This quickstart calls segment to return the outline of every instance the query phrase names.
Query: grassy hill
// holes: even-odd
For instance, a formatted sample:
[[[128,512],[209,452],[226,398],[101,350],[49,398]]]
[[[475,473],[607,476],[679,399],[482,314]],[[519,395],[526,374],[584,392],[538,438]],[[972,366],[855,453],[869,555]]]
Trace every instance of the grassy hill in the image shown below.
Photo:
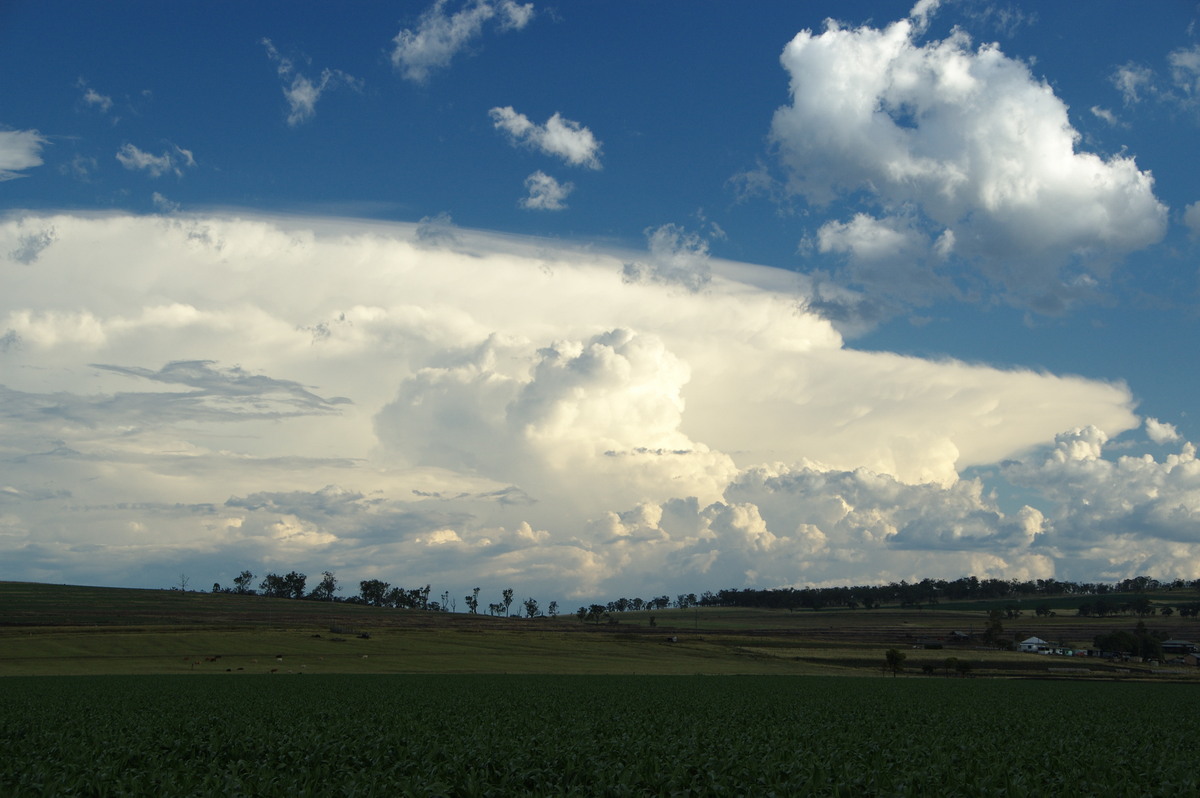
[[[337,602],[302,601],[227,594],[0,582],[0,674],[285,673],[798,674],[880,675],[886,649],[895,648],[906,653],[906,673],[920,673],[922,664],[933,664],[941,674],[948,656],[969,661],[975,675],[1195,678],[1200,671],[1049,657],[994,650],[976,639],[952,643],[953,633],[979,634],[987,616],[982,607],[941,604],[935,609],[902,609],[798,611],[727,608],[700,608],[619,614],[612,623],[585,624],[572,617],[525,619],[380,608]],[[1097,633],[1134,628],[1135,617],[1081,618],[1062,610],[1055,617],[1034,618],[1031,605],[1027,613],[1005,623],[1005,636],[1017,639],[1033,636],[1087,646]],[[1144,619],[1148,627],[1181,639],[1200,638],[1200,621],[1155,615]],[[1087,669],[1087,675],[1060,669]]]

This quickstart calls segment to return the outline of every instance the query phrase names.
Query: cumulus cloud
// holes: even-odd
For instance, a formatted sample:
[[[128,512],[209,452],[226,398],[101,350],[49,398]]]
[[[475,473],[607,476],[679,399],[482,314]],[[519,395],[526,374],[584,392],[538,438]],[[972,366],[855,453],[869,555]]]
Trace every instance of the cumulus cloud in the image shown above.
[[[184,168],[194,167],[196,163],[192,152],[174,145],[157,156],[142,150],[130,143],[126,143],[117,151],[116,158],[126,169],[133,171],[144,171],[154,179],[168,173],[172,173],[182,178]]]
[[[1155,573],[1167,578],[1190,576],[1200,564],[1200,535],[1200,466],[1193,443],[1183,442],[1178,453],[1157,460],[1149,455],[1118,457],[1110,460],[1102,457],[1108,437],[1094,427],[1081,427],[1057,437],[1055,445],[1039,458],[1030,458],[1005,468],[1006,476],[1014,483],[1036,490],[1046,501],[1050,530],[1046,537],[1047,553],[1059,560],[1076,559],[1078,571],[1090,570],[1106,577],[1116,573]]]
[[[360,88],[360,82],[353,77],[339,70],[323,69],[319,80],[315,83],[305,75],[297,71],[292,60],[280,54],[270,39],[265,38],[260,41],[266,49],[268,58],[276,63],[278,75],[284,83],[283,92],[289,104],[288,125],[293,127],[311,119],[315,116],[316,103],[325,91],[340,85],[346,85],[352,88]]]
[[[1076,149],[1081,137],[1070,125],[1065,104],[1021,62],[1005,55],[996,44],[974,45],[962,30],[942,40],[920,42],[924,5],[917,19],[902,19],[883,28],[846,28],[831,20],[823,32],[802,31],[786,47],[780,59],[790,78],[790,103],[775,112],[770,135],[788,177],[788,189],[817,208],[852,196],[872,209],[823,229],[826,251],[843,251],[852,261],[842,279],[868,285],[876,291],[911,291],[913,274],[921,270],[933,291],[945,290],[938,263],[949,257],[956,282],[967,285],[983,281],[1012,303],[1053,314],[1090,295],[1120,257],[1159,241],[1165,232],[1166,208],[1154,197],[1152,177],[1127,156],[1105,158]],[[890,260],[876,247],[889,236],[900,248]],[[868,269],[863,257],[876,256]]]
[[[562,210],[567,208],[566,198],[574,189],[573,183],[569,182],[561,183],[551,176],[539,170],[535,172],[526,178],[525,185],[530,194],[521,200],[521,206],[528,209],[545,210]]]
[[[25,176],[22,171],[42,164],[41,150],[47,140],[34,130],[15,131],[11,130],[0,130],[0,182]]]
[[[449,12],[450,0],[437,0],[421,16],[415,29],[402,29],[393,40],[395,46],[391,54],[392,65],[407,79],[420,83],[426,81],[433,71],[447,67],[457,54],[482,35],[486,24],[494,21],[497,29],[501,31],[523,29],[534,16],[533,3],[521,4],[511,0],[466,0],[458,11]]]
[[[1162,444],[1174,442],[1180,440],[1180,435],[1174,425],[1160,421],[1154,418],[1146,418],[1144,424],[1147,436],[1155,443]]]
[[[1187,101],[1194,101],[1200,98],[1200,45],[1194,45],[1189,48],[1182,48],[1175,50],[1168,54],[1168,62],[1170,67],[1172,80],[1175,87]]]
[[[559,157],[570,165],[601,169],[599,158],[601,144],[590,130],[576,122],[565,119],[557,112],[552,115],[545,125],[537,125],[511,107],[493,107],[489,112],[496,128],[508,134],[514,145],[521,144],[548,155]]]
[[[464,591],[518,586],[541,598],[947,575],[1051,576],[1099,561],[1112,571],[1197,554],[1184,524],[1196,511],[1194,451],[1186,444],[1165,460],[1109,459],[1107,438],[1139,426],[1129,389],[1121,384],[848,349],[830,322],[807,310],[791,274],[710,258],[699,239],[674,226],[650,230],[644,256],[455,228],[325,219],[61,214],[0,219],[0,253],[19,252],[32,232],[54,230],[29,273],[0,296],[0,479],[5,527],[0,537],[0,577],[156,585],[185,568],[200,581],[227,580],[243,567],[300,569]],[[1133,512],[1116,499],[1125,473],[1145,474],[1130,484],[1151,535],[1105,527],[1106,540],[1088,544],[1076,515],[1098,501],[1119,520]],[[682,290],[678,280],[627,279],[626,263],[651,263],[656,246],[664,254],[702,261],[703,291]],[[976,465],[1021,484],[1027,507],[1003,508],[981,479],[961,476]]]

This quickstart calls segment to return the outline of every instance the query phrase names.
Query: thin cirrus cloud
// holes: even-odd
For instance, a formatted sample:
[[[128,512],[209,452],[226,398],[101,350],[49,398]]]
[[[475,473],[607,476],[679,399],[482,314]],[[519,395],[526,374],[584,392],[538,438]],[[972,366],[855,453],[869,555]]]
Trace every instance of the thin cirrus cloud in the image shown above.
[[[610,252],[458,228],[447,220],[416,225],[221,214],[161,217],[20,214],[0,222],[0,267],[17,270],[36,242],[38,281],[15,281],[0,299],[1,419],[8,431],[0,458],[0,577],[150,583],[181,568],[228,580],[232,563],[425,583],[454,590],[516,584],[539,596],[637,595],[648,583],[668,592],[758,584],[841,583],[950,573],[1092,579],[1141,567],[1167,576],[1191,570],[1200,493],[1194,448],[1167,424],[1146,420],[1143,441],[1173,448],[1165,457],[1107,457],[1108,439],[1140,427],[1124,384],[849,349],[830,322],[804,309],[806,284],[778,270],[713,260],[696,234],[673,224],[647,230],[647,252]],[[1020,487],[1024,506],[1004,506],[971,467]],[[687,290],[691,274],[706,275],[701,290]],[[630,280],[629,263],[643,263],[648,273]],[[1092,513],[1089,534],[1076,514]]]
[[[846,266],[835,276],[846,286],[868,290],[876,297],[913,303],[914,281],[927,287],[927,297],[948,296],[982,280],[1011,304],[1053,314],[1097,295],[1119,258],[1160,241],[1166,231],[1167,209],[1154,195],[1152,177],[1127,156],[1102,157],[1076,149],[1081,136],[1069,124],[1066,105],[1020,61],[1008,57],[994,43],[976,47],[962,30],[940,40],[921,42],[928,10],[918,3],[920,13],[882,28],[846,28],[830,21],[823,32],[802,31],[785,48],[780,59],[790,78],[790,102],[777,110],[770,129],[790,193],[821,209],[854,193],[866,201],[852,219],[827,221],[814,235],[822,251],[842,253]],[[886,236],[900,243],[897,257],[890,257],[878,245]],[[1137,92],[1140,78],[1127,74],[1126,95]]]
[[[511,0],[466,0],[457,11],[450,12],[451,0],[437,0],[421,16],[415,29],[402,29],[394,39],[391,59],[393,66],[400,71],[403,77],[417,83],[424,83],[434,71],[448,67],[453,59],[473,41],[481,37],[490,22],[500,31],[519,30],[525,27],[534,16],[533,3],[520,4]]]
[[[25,170],[42,165],[41,151],[47,140],[36,130],[0,130],[0,182],[22,177]]]
[[[555,112],[544,125],[538,125],[510,106],[492,108],[489,112],[495,128],[507,134],[514,145],[523,145],[541,153],[563,159],[567,164],[597,170],[601,168],[600,158],[601,145],[590,129],[577,122],[563,118],[560,113]]]

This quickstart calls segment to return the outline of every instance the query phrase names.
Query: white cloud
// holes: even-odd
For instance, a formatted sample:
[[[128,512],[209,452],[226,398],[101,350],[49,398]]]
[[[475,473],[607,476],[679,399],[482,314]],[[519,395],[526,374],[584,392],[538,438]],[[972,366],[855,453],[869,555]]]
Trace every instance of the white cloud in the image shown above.
[[[447,67],[456,55],[482,34],[486,23],[495,20],[499,30],[520,30],[528,24],[534,14],[533,3],[522,4],[509,0],[466,0],[459,11],[448,12],[449,0],[437,0],[420,17],[416,30],[402,29],[393,41],[395,46],[391,54],[392,65],[400,71],[405,78],[419,83],[425,81],[434,70]]]
[[[1158,93],[1154,72],[1148,67],[1131,62],[1114,70],[1110,78],[1114,86],[1119,90],[1126,105],[1135,105],[1147,97]]]
[[[539,170],[527,177],[525,183],[529,196],[521,200],[521,206],[528,209],[549,210],[560,210],[568,208],[565,201],[575,186],[570,182],[560,183],[554,178]]]
[[[1094,427],[1114,436],[1137,425],[1129,389],[1119,384],[848,349],[829,323],[804,308],[792,274],[710,258],[699,239],[672,225],[648,231],[649,247],[703,269],[703,291],[680,290],[679,282],[625,279],[625,263],[655,259],[456,228],[435,236],[423,225],[233,216],[57,216],[0,219],[0,253],[22,252],[35,232],[54,231],[26,276],[0,295],[0,463],[1,577],[156,585],[185,569],[199,581],[227,580],[241,568],[336,569],[344,578],[430,583],[459,595],[479,583],[489,592],[516,585],[539,598],[704,590],[748,583],[856,582],[940,575],[1047,576],[1077,567],[1076,491],[1117,490],[1119,478],[1079,484],[1077,474],[1107,469],[1100,432],[1069,435],[1049,455],[1030,455],[1062,429]],[[1154,506],[1159,525],[1147,544],[1157,556],[1195,556],[1182,532],[1167,538],[1172,506],[1192,507],[1185,447]],[[992,465],[1047,499],[1003,512],[980,481],[958,476],[967,467]],[[1135,567],[1134,532],[1105,549],[1106,568]],[[1130,467],[1165,474],[1166,465],[1130,458]]]
[[[913,21],[905,19],[882,28],[844,28],[830,21],[822,34],[802,31],[786,46],[781,60],[789,75],[791,102],[776,112],[770,133],[789,176],[789,189],[817,207],[848,197],[862,197],[874,209],[874,229],[909,227],[902,262],[922,236],[929,240],[952,233],[954,266],[963,280],[982,276],[1010,302],[1055,313],[1089,292],[1079,287],[1105,279],[1117,258],[1162,239],[1167,209],[1153,196],[1153,179],[1125,155],[1105,159],[1076,149],[1080,136],[1070,125],[1066,107],[1047,84],[1034,78],[1025,64],[1004,55],[995,44],[975,47],[961,30],[942,40],[919,44]],[[844,238],[857,221],[843,222]]]
[[[264,37],[261,41],[267,51],[268,57],[277,64],[277,71],[284,83],[283,92],[289,104],[288,124],[293,127],[314,118],[316,104],[325,91],[340,85],[346,85],[356,89],[361,88],[361,82],[340,70],[323,69],[319,81],[315,83],[305,75],[297,71],[292,60],[280,54],[270,39]]]
[[[0,182],[24,176],[21,171],[42,165],[41,150],[47,140],[34,130],[15,131],[9,130],[0,130]]]
[[[1194,445],[1185,441],[1178,452],[1158,461],[1148,455],[1119,457],[1112,461],[1102,457],[1106,436],[1089,427],[1059,436],[1055,446],[1040,459],[1032,458],[1005,468],[1006,476],[1013,482],[1037,490],[1045,499],[1050,529],[1045,540],[1048,554],[1062,561],[1076,561],[1076,571],[1097,573],[1106,578],[1115,573],[1155,573],[1159,578],[1190,575],[1200,563],[1200,469]]]
[[[1184,222],[1193,236],[1200,236],[1200,201],[1186,206],[1183,217]]]
[[[700,290],[711,281],[711,270],[708,241],[698,234],[689,232],[676,224],[666,224],[655,228],[647,228],[644,232],[647,237],[650,259],[627,262],[623,267],[623,278],[630,283],[645,282],[679,286],[693,292]]]
[[[1147,436],[1155,443],[1160,444],[1164,444],[1179,441],[1180,436],[1176,428],[1172,425],[1154,418],[1146,418],[1144,424]]]
[[[1111,110],[1095,105],[1090,108],[1090,112],[1097,118],[1103,121],[1110,126],[1118,126],[1121,122]]]
[[[83,98],[85,104],[95,107],[102,113],[106,113],[112,108],[113,102],[110,96],[100,94],[90,87],[86,89]]]
[[[192,152],[173,145],[171,149],[165,150],[162,155],[156,155],[143,151],[134,145],[126,142],[117,152],[116,159],[127,169],[133,171],[144,170],[154,179],[170,172],[181,178],[185,167],[194,167],[196,163]]]
[[[530,121],[527,117],[508,107],[493,107],[489,112],[495,127],[507,133],[514,144],[522,144],[545,154],[560,157],[570,165],[601,169],[599,158],[601,144],[589,129],[576,122],[565,119],[556,111],[543,127]]]
[[[1200,45],[1194,45],[1189,48],[1182,48],[1175,50],[1168,54],[1168,62],[1170,66],[1173,84],[1190,101],[1200,99]]]

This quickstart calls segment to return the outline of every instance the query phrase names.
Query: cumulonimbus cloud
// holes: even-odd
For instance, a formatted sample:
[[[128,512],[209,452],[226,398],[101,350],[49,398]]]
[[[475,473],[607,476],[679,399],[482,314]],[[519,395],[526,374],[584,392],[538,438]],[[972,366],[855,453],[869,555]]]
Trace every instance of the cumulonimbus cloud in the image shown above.
[[[149,217],[57,214],[0,220],[0,262],[26,271],[0,298],[0,487],[0,577],[156,583],[181,567],[227,581],[245,562],[434,584],[459,592],[477,584],[527,587],[532,596],[635,593],[651,583],[663,591],[941,575],[1062,576],[1101,559],[1110,572],[1197,554],[1183,527],[1200,508],[1191,444],[1169,440],[1163,423],[1146,432],[1181,450],[1161,462],[1107,458],[1099,435],[1054,436],[1077,427],[1116,435],[1139,426],[1130,390],[1123,384],[849,349],[828,321],[806,311],[793,274],[707,258],[704,290],[688,291],[669,281],[627,279],[624,265],[650,256],[456,229],[433,237],[423,225],[235,215]],[[972,465],[1021,483],[1028,508],[1003,509],[981,478],[962,475]],[[1087,500],[1106,511],[1105,542],[1087,548],[1077,511]],[[12,257],[35,230],[54,230],[32,265]],[[1130,505],[1114,498],[1127,471],[1142,498]]]

